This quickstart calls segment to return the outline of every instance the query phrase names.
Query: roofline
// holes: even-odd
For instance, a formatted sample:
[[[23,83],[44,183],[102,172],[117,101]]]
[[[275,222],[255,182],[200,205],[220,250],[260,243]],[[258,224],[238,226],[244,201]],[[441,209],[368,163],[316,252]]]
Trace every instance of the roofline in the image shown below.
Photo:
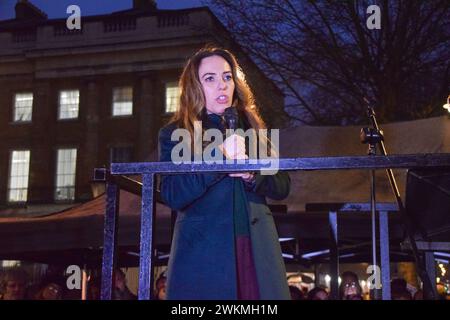
[[[83,22],[88,22],[112,19],[119,17],[134,17],[155,16],[163,14],[182,13],[188,13],[198,11],[206,11],[212,18],[215,25],[219,26],[226,35],[239,50],[258,71],[264,78],[268,80],[273,88],[284,98],[285,96],[284,92],[276,85],[274,81],[267,76],[256,64],[250,56],[244,51],[239,43],[232,38],[230,33],[208,6],[197,7],[171,10],[173,9],[159,9],[152,11],[136,9],[133,8],[100,15],[95,15],[83,17]],[[31,28],[35,28],[48,25],[50,26],[66,23],[67,18],[56,18],[54,19],[48,19],[24,20],[12,19],[0,21],[0,31],[11,31]],[[25,26],[21,27],[17,25],[22,21],[25,22]],[[3,25],[14,24],[11,26],[3,27]]]
[[[153,11],[147,11],[133,8],[114,12],[110,13],[97,15],[83,16],[83,22],[90,22],[105,19],[112,19],[118,17],[135,17],[152,16],[156,16],[160,14],[181,13],[187,13],[197,11],[207,11],[211,12],[207,6],[198,7],[181,9],[165,9]],[[0,29],[6,24],[14,23],[27,22],[34,27],[64,23],[67,21],[67,17],[62,18],[46,19],[30,19],[24,20],[15,18],[6,20],[0,20]],[[6,29],[16,29],[17,25]]]

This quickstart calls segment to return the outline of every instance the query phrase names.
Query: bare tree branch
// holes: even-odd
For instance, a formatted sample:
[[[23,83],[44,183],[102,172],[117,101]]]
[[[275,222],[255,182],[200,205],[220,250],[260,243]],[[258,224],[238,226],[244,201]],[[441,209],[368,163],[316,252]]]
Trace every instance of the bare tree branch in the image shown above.
[[[366,122],[364,96],[375,102],[380,121],[406,120],[440,114],[442,102],[449,92],[450,30],[450,9],[446,0],[369,0],[339,1],[325,0],[321,1],[307,0],[235,0],[206,0],[208,4],[230,31],[231,35],[279,87],[285,92],[287,99],[286,104],[293,112],[292,118],[302,123],[321,124],[346,124]],[[377,4],[381,9],[381,30],[371,30],[366,25],[368,5]]]

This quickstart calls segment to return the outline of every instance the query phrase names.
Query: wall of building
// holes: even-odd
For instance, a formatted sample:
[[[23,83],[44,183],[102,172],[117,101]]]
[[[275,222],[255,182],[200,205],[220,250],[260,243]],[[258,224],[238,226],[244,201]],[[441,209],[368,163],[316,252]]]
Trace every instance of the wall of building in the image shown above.
[[[131,161],[154,161],[158,130],[171,116],[165,113],[165,84],[177,80],[188,57],[205,44],[213,42],[230,47],[224,39],[221,44],[220,30],[214,27],[217,21],[206,7],[200,9],[154,12],[143,12],[87,17],[82,21],[82,31],[70,31],[65,28],[65,20],[48,20],[34,25],[30,22],[10,21],[0,21],[0,131],[0,207],[13,205],[7,201],[10,154],[12,150],[27,149],[31,151],[28,191],[28,204],[51,203],[54,197],[56,162],[57,148],[77,148],[76,202],[90,200],[92,196],[90,182],[94,167],[109,166],[111,147],[132,147]],[[237,52],[242,59],[244,67],[249,74],[249,83],[254,86],[256,95],[268,123],[277,119],[274,110],[283,108],[282,95],[254,64],[241,52]],[[76,89],[80,90],[79,114],[77,119],[57,120],[59,90]],[[133,116],[112,117],[112,89],[119,86],[133,86]],[[27,123],[13,123],[14,95],[18,92],[33,92],[32,122]]]

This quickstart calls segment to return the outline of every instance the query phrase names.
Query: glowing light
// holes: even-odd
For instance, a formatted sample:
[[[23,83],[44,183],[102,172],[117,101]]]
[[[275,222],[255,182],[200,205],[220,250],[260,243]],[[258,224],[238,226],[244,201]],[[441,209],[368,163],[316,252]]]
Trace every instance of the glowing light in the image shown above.
[[[447,99],[447,103],[443,105],[443,108],[446,109],[447,109],[447,110],[450,114],[450,94]]]

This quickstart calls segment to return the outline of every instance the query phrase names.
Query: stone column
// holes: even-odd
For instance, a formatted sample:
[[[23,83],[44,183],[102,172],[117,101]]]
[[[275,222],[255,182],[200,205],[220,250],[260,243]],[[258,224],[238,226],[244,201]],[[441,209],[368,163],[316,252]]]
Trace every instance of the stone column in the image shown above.
[[[9,176],[9,145],[6,147],[4,142],[8,136],[7,131],[9,130],[0,130],[0,139],[3,143],[2,142],[3,147],[0,148],[0,204],[2,205],[6,203],[7,196],[7,192]],[[0,103],[2,110],[0,117],[0,125],[5,129],[9,127],[9,124],[12,118],[12,101],[6,87],[7,83],[6,78],[5,80],[1,79],[0,82]]]
[[[157,149],[158,120],[160,118],[161,100],[160,96],[162,95],[158,87],[156,78],[154,73],[141,76],[140,83],[140,93],[136,103],[139,110],[139,140],[137,146],[137,161],[142,161],[157,160],[155,159],[150,159],[151,155]]]
[[[86,103],[80,107],[85,107],[86,113],[85,128],[86,128],[84,140],[81,150],[78,150],[77,157],[81,160],[77,162],[82,166],[77,169],[77,176],[83,175],[76,180],[80,182],[77,186],[77,193],[81,201],[82,200],[86,200],[92,198],[92,194],[90,186],[90,181],[92,180],[94,168],[96,167],[97,163],[99,148],[98,144],[99,142],[99,115],[100,103],[98,79],[92,79],[87,80],[86,98],[82,100]]]
[[[55,148],[56,136],[56,115],[53,113],[54,109],[52,102],[52,90],[51,81],[41,79],[35,82],[33,90],[33,102],[32,123],[31,150],[28,201],[36,203],[52,203],[54,199],[54,193],[56,162]]]

